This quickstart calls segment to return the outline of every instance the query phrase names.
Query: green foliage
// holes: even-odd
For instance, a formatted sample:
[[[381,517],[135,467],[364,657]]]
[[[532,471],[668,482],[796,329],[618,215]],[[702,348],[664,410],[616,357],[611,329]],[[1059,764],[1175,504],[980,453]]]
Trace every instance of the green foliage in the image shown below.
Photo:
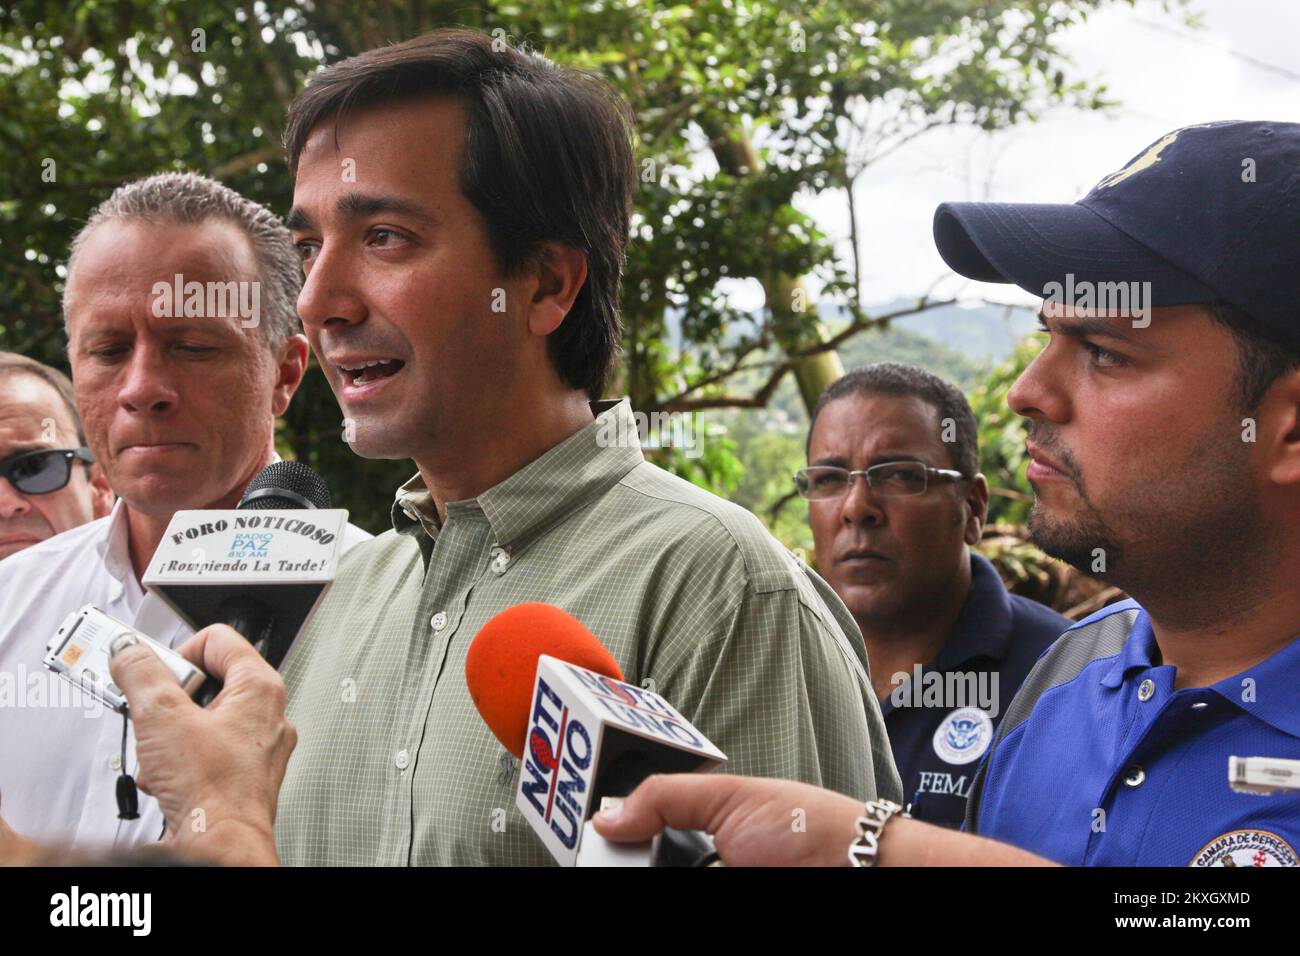
[[[639,190],[624,291],[624,369],[610,393],[630,395],[635,409],[649,411],[727,396],[746,355],[770,355],[776,340],[772,307],[756,318],[728,306],[721,279],[753,277],[771,291],[780,279],[816,274],[849,311],[857,311],[856,284],[830,242],[795,205],[795,197],[848,187],[866,162],[849,147],[864,140],[861,120],[869,105],[891,117],[886,129],[864,137],[870,153],[933,125],[963,123],[990,129],[1032,119],[1056,104],[1093,108],[1103,103],[1104,88],[1064,78],[1058,44],[1062,31],[1113,0],[884,0],[865,6],[853,0],[810,0],[801,4],[707,0],[669,6],[638,0],[512,0],[356,3],[352,0],[132,0],[60,3],[26,1],[0,8],[0,230],[0,345],[66,368],[59,319],[62,267],[71,237],[96,203],[123,181],[168,169],[200,170],[283,213],[292,191],[278,143],[286,106],[315,68],[363,50],[454,23],[528,42],[560,62],[591,69],[610,79],[631,103],[638,122]],[[280,446],[319,468],[365,528],[385,528],[393,488],[412,471],[408,463],[358,460],[341,440],[339,410],[322,377],[312,371],[284,421]],[[701,459],[677,461],[673,468],[720,491],[745,485],[722,440]],[[668,334],[667,310],[681,312],[681,335]],[[807,322],[776,302],[782,322]]]
[[[1045,344],[1045,336],[1035,333],[1024,340],[1016,349],[1012,357],[1001,365],[968,396],[979,426],[980,465],[993,491],[990,501],[988,523],[1023,524],[1027,519],[1033,491],[1025,476],[1028,461],[1025,449],[1026,420],[1011,410],[1007,403],[1007,395],[1016,380]]]
[[[787,547],[812,551],[812,537],[807,521],[807,504],[794,496],[793,472],[805,464],[804,443],[807,432],[806,415],[792,416],[778,407],[771,410],[715,412],[719,419],[725,420],[729,435],[736,443],[738,456],[745,466],[741,479],[731,496],[734,502],[754,512]],[[791,384],[781,398],[789,406],[803,412],[796,390]]]
[[[738,445],[735,440],[727,436],[724,429],[718,429],[715,434],[705,433],[698,442],[698,455],[694,449],[690,454],[678,449],[668,449],[646,452],[649,460],[671,472],[724,498],[730,497],[740,481],[745,469],[736,453]]]
[[[839,351],[846,371],[876,362],[888,361],[917,365],[965,390],[972,389],[988,372],[988,362],[977,360],[931,339],[910,331],[899,323],[885,329],[864,333],[849,340]]]

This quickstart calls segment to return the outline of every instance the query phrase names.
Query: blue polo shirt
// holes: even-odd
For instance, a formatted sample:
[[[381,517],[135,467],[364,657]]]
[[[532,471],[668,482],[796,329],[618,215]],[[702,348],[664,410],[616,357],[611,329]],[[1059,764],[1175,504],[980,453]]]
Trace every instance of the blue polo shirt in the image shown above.
[[[1300,845],[1300,792],[1265,796],[1231,791],[1226,774],[1230,755],[1300,759],[1300,637],[1249,670],[1206,687],[1174,689],[1175,667],[1161,664],[1149,617],[1135,601],[1126,601],[1106,608],[1076,625],[1045,653],[1020,689],[976,778],[965,828],[1068,865],[1295,866]]]
[[[880,704],[905,797],[919,820],[955,828],[961,825],[978,762],[988,748],[1012,698],[1042,652],[1073,623],[1040,603],[1008,593],[993,565],[981,555],[971,553],[971,586],[954,626],[933,663],[916,667],[907,682],[897,686]]]

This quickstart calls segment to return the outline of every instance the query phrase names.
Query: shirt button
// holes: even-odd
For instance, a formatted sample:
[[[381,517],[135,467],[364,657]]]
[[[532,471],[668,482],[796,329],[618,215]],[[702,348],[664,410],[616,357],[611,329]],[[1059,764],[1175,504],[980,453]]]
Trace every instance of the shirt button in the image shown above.
[[[407,768],[409,761],[409,755],[407,749],[400,749],[395,756],[395,765],[399,770],[403,770]]]
[[[1155,690],[1155,686],[1154,681],[1148,678],[1142,681],[1138,689],[1138,697],[1139,701],[1144,702],[1148,701],[1154,696]]]
[[[1202,710],[1208,707],[1208,702],[1203,701],[1199,701],[1192,704],[1190,709],[1197,710]]]
[[[494,572],[499,575],[505,573],[510,561],[510,555],[504,548],[498,547],[494,547],[491,551],[491,567]]]
[[[447,616],[445,612],[439,611],[432,616],[431,621],[431,626],[435,632],[439,632],[445,628],[447,624]]]
[[[122,763],[120,755],[115,753],[110,757],[108,762],[111,770],[116,771],[121,771]]]
[[[1141,766],[1133,765],[1128,770],[1124,778],[1124,784],[1129,787],[1134,788],[1141,786],[1145,779],[1145,772]]]

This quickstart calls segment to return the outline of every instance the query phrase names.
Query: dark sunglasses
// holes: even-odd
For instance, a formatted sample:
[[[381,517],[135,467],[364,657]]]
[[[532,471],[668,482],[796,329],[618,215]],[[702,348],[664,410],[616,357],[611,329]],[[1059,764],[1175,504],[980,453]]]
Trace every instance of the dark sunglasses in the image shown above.
[[[20,453],[0,461],[0,476],[6,479],[18,492],[29,495],[40,495],[55,492],[65,487],[69,481],[74,460],[80,460],[89,464],[95,462],[89,448],[81,447],[74,449],[45,449]]]

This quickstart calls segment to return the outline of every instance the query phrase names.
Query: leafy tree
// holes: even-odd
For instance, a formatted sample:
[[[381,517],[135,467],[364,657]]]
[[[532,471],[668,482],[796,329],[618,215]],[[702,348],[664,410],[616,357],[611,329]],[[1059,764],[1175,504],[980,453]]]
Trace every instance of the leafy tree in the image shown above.
[[[21,0],[0,10],[0,256],[0,339],[5,347],[63,365],[58,302],[68,241],[91,208],[122,181],[166,169],[195,169],[216,176],[243,193],[283,212],[292,193],[278,143],[286,105],[315,68],[371,47],[457,23],[535,45],[560,62],[598,70],[627,96],[637,114],[641,176],[624,299],[624,372],[614,388],[644,411],[763,406],[791,374],[807,407],[842,369],[835,347],[880,322],[860,309],[856,273],[794,202],[804,194],[849,188],[874,159],[935,125],[965,123],[992,129],[1031,119],[1056,104],[1093,108],[1105,103],[1101,86],[1068,78],[1057,44],[1063,31],[1114,0],[854,0],[811,0],[796,6],[767,1],[706,0],[672,6],[637,0],[490,0],[476,4],[257,0],[131,0],[59,4]],[[409,474],[409,464],[358,459],[344,444],[338,407],[320,375],[309,374],[280,431],[284,450],[316,465],[365,527],[385,527],[392,488]],[[738,471],[720,442],[715,454],[692,460],[664,451],[664,462],[724,492]],[[818,322],[804,280],[812,275],[855,316],[851,325],[831,336]],[[724,279],[755,278],[768,301],[758,318],[729,306]],[[734,392],[735,382],[774,355],[766,376],[753,392]],[[668,313],[680,313],[680,336],[668,332]]]
[[[1027,433],[1025,420],[1008,406],[1007,396],[1015,381],[1046,343],[1046,336],[1036,333],[1026,338],[1016,349],[1014,354],[968,395],[979,427],[980,466],[991,486],[988,523],[1023,524],[1027,519],[1034,492],[1026,477],[1028,459],[1025,448]]]

